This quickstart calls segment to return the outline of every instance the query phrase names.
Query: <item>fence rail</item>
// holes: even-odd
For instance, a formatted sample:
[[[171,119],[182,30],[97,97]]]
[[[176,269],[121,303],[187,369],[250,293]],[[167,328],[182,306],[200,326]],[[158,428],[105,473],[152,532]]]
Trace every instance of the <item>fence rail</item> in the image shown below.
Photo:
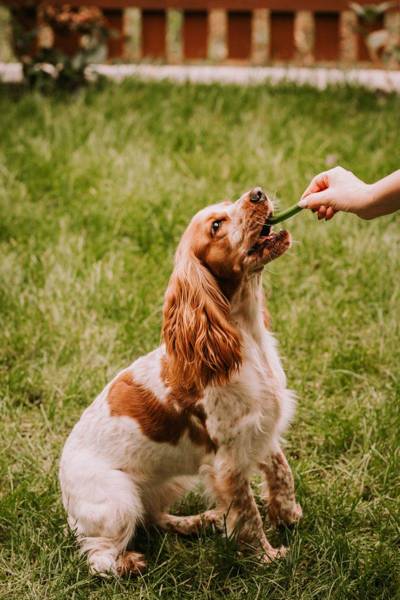
[[[110,38],[108,45],[108,59],[122,59],[126,53],[126,39],[125,14],[127,9],[135,8],[140,10],[140,39],[138,59],[168,61],[168,11],[177,10],[182,12],[181,43],[181,54],[177,62],[191,62],[204,61],[210,58],[210,40],[213,33],[211,25],[213,14],[219,13],[219,21],[225,50],[216,60],[220,62],[255,62],[259,64],[270,62],[288,62],[301,60],[302,51],[298,33],[298,19],[300,14],[308,16],[311,41],[307,58],[308,62],[370,61],[370,57],[364,41],[358,30],[357,18],[350,12],[348,0],[68,0],[67,4],[73,7],[94,6],[103,10],[108,27],[119,34]],[[64,2],[45,0],[34,7],[25,9],[24,28],[33,27],[37,21],[38,7],[46,5],[60,5]],[[54,42],[65,51],[72,52],[79,40],[71,38]],[[383,17],[369,26],[371,30],[383,28]],[[259,41],[261,29],[266,33],[264,47]],[[399,11],[400,1],[393,4],[392,10]],[[5,4],[16,6],[12,0],[5,0]],[[359,0],[359,4],[370,4],[369,0]],[[350,47],[350,52],[346,47],[346,31]],[[21,7],[23,1],[16,3]]]
[[[146,8],[183,9],[209,9],[222,8],[236,10],[251,10],[263,8],[278,11],[293,11],[306,10],[324,12],[349,10],[349,2],[346,0],[136,0],[68,0],[68,2],[49,0],[43,0],[37,4],[58,5],[67,4],[70,6],[95,6],[100,8],[121,9],[132,7]],[[358,0],[358,4],[365,5],[371,4],[370,0]],[[10,0],[9,4],[14,3]]]

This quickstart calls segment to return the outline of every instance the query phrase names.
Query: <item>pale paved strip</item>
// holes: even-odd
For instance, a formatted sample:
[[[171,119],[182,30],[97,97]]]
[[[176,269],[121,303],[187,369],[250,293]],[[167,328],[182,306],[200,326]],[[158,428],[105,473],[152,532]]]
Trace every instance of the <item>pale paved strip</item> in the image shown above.
[[[400,70],[393,71],[378,69],[346,69],[315,67],[311,68],[289,66],[287,67],[265,67],[190,65],[159,65],[137,64],[125,64],[121,65],[94,65],[92,69],[116,81],[121,81],[128,77],[136,77],[146,80],[162,80],[166,79],[179,82],[208,83],[220,83],[244,85],[253,85],[265,82],[276,83],[285,82],[291,82],[299,84],[308,84],[324,90],[328,85],[343,84],[353,84],[372,89],[400,93]],[[8,83],[22,81],[22,71],[20,63],[0,63],[0,80]]]

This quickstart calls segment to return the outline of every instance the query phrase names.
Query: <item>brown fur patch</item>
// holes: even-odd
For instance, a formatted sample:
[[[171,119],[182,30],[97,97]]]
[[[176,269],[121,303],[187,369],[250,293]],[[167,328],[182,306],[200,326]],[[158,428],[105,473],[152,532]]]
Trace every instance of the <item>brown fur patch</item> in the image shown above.
[[[127,416],[136,420],[144,434],[154,441],[168,443],[176,445],[184,433],[188,430],[189,437],[194,444],[205,447],[210,452],[215,450],[215,446],[208,434],[206,426],[206,416],[203,408],[199,405],[176,407],[175,398],[170,394],[165,403],[160,401],[153,392],[135,381],[130,372],[123,372],[111,386],[108,396],[111,416]]]
[[[215,278],[221,291],[228,300],[231,300],[240,285],[242,278],[242,270],[238,254],[233,252],[228,236],[219,234],[212,236],[209,233],[212,222],[217,219],[217,215],[210,216],[206,224],[208,235],[204,234],[204,223],[200,229],[199,224],[193,233],[193,253],[212,274]],[[223,222],[221,227],[222,233],[231,224]]]
[[[205,512],[189,516],[177,516],[166,513],[162,513],[157,520],[157,525],[162,528],[168,531],[184,535],[190,535],[194,533],[198,533],[201,529],[213,525],[222,530],[223,528],[223,523],[222,514],[215,510],[210,510]]]
[[[265,499],[268,505],[268,511],[269,517],[272,523],[277,524],[283,522],[289,525],[296,523],[302,516],[302,511],[300,505],[296,503],[294,483],[292,472],[283,452],[279,452],[272,455],[263,463],[259,466],[266,476],[267,487],[265,491]]]

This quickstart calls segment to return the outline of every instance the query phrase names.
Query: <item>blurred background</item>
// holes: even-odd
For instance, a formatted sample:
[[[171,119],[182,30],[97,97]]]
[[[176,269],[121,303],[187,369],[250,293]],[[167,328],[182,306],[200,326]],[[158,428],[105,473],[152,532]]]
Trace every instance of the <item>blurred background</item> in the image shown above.
[[[101,0],[61,2],[22,0],[3,0],[0,10],[0,61],[22,61],[26,79],[38,78],[42,69],[44,78],[50,75],[57,77],[63,70],[77,77],[87,65],[94,63],[148,62],[175,64],[189,63],[250,65],[291,64],[299,66],[324,65],[348,67],[352,65],[375,66],[392,69],[400,65],[400,3],[396,1],[373,4],[366,2],[355,3],[342,0],[200,0]]]

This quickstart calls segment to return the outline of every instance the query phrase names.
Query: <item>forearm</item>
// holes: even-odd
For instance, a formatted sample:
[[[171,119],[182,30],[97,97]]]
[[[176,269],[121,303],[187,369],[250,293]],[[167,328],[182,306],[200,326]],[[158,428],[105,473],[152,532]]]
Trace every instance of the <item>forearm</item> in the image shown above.
[[[400,209],[400,170],[398,170],[369,186],[371,195],[371,201],[368,218],[370,219],[381,216],[390,214]]]

